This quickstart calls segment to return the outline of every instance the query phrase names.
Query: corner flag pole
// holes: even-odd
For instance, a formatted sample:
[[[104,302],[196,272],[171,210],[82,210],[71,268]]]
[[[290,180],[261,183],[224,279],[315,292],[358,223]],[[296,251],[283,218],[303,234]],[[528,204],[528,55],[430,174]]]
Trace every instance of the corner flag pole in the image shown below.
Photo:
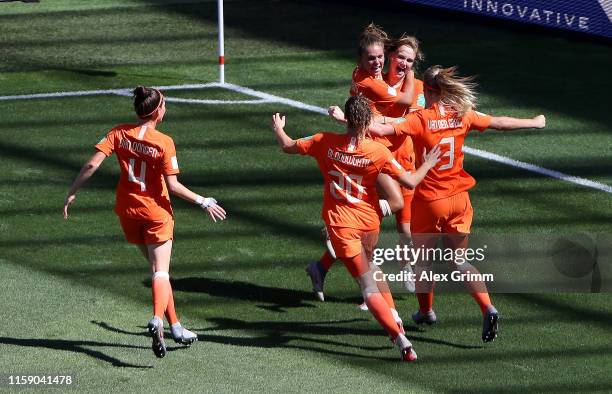
[[[218,32],[219,36],[218,40],[219,44],[219,80],[220,84],[225,84],[224,63],[225,63],[224,54],[224,21],[223,4],[223,0],[218,0]]]

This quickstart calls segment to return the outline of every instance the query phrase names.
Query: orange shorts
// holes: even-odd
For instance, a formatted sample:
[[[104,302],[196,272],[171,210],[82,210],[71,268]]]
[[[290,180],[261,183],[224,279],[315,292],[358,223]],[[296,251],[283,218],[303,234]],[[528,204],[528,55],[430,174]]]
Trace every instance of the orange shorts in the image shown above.
[[[369,271],[369,262],[372,257],[374,249],[378,240],[378,230],[370,231],[365,231],[351,228],[328,226],[327,229],[333,247],[337,257],[341,259],[353,277],[358,277]],[[356,256],[362,254],[363,259],[358,259],[361,263],[359,266],[346,260]]]
[[[174,221],[172,216],[165,220],[155,221],[135,219],[119,216],[120,222],[124,232],[127,242],[134,244],[152,244],[164,242],[173,239],[173,235]]]
[[[470,232],[473,215],[473,209],[470,201],[468,192],[464,191],[455,195],[437,200],[427,201],[417,198],[412,201],[412,214],[411,231],[414,233],[458,233],[469,234]]]
[[[399,226],[399,224],[411,223],[411,207],[414,194],[414,190],[402,187],[402,191],[404,202],[403,208],[395,213],[396,222]]]

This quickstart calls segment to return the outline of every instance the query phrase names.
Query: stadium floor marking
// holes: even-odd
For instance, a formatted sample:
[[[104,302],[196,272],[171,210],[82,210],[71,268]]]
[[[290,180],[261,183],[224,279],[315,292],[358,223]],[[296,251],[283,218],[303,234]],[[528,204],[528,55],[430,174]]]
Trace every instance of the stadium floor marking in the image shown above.
[[[239,93],[258,98],[258,100],[209,100],[166,97],[169,102],[193,104],[210,104],[214,105],[225,104],[255,104],[278,103],[327,116],[327,109],[286,98],[228,83],[210,82],[212,83],[156,86],[156,88],[164,91],[181,90],[191,90],[211,88],[218,88],[227,89]],[[469,147],[464,145],[463,152],[467,154],[528,171],[563,181],[612,194],[612,186],[587,179],[570,175],[557,171],[517,160],[490,152]],[[105,90],[93,90],[66,92],[43,93],[7,96],[0,96],[0,101],[7,101],[52,98],[87,96],[98,95],[107,95],[132,96],[131,89],[109,89]]]

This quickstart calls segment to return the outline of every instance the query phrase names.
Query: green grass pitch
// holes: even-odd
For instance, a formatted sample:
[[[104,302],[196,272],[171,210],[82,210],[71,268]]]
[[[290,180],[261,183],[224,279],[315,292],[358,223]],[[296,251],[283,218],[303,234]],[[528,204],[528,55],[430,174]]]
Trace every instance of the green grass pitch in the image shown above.
[[[148,266],[139,253],[125,242],[112,208],[118,167],[112,157],[79,193],[68,222],[60,216],[65,191],[96,143],[111,126],[133,118],[129,98],[104,95],[68,98],[2,101],[0,121],[0,268],[2,309],[0,327],[0,374],[73,374],[78,391],[157,392],[285,391],[474,392],[612,392],[612,299],[609,294],[493,294],[493,299],[503,316],[499,340],[485,346],[480,341],[481,318],[477,307],[467,294],[442,294],[435,299],[440,324],[431,328],[406,327],[420,358],[416,364],[404,364],[370,314],[357,311],[358,291],[343,267],[334,267],[326,283],[328,302],[315,303],[303,268],[321,254],[320,229],[321,178],[312,159],[282,155],[268,127],[271,112],[287,113],[287,131],[294,137],[340,128],[324,116],[278,104],[244,105],[168,104],[167,118],[160,128],[175,139],[182,171],[181,181],[199,193],[216,197],[230,213],[227,221],[215,225],[197,208],[175,200],[176,228],[172,268],[177,308],[184,324],[198,333],[201,340],[189,349],[172,345],[166,359],[154,359],[144,328],[151,312]],[[228,82],[322,107],[343,102],[347,95],[359,30],[373,20],[394,34],[406,31],[420,37],[429,64],[459,65],[464,74],[478,74],[481,111],[525,117],[544,112],[548,118],[548,129],[507,134],[492,132],[470,137],[467,145],[606,184],[612,184],[612,133],[609,123],[612,52],[608,45],[537,30],[391,5],[379,8],[342,1],[225,1],[227,77]],[[0,2],[0,95],[198,83],[216,81],[216,1],[142,0],[43,0],[39,3]],[[465,165],[480,183],[471,194],[475,212],[475,233],[536,233],[611,232],[612,195],[467,155]],[[175,92],[172,97],[207,99],[253,99],[224,89]],[[417,305],[413,295],[398,295],[398,308],[406,321]]]

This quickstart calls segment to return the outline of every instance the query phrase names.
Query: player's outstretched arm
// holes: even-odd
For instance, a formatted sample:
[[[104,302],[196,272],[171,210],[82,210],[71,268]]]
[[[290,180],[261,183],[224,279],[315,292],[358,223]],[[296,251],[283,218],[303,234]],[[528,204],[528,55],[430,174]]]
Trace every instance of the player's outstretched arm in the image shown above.
[[[285,116],[281,116],[279,113],[275,113],[272,117],[271,127],[275,134],[277,141],[282,149],[284,153],[295,154],[299,153],[297,146],[296,141],[289,137],[284,130],[285,124]]]
[[[395,132],[394,128],[391,124],[387,123],[383,124],[377,123],[371,123],[368,129],[368,133],[372,135],[382,136],[395,134]]]
[[[441,150],[437,144],[428,154],[424,148],[423,155],[423,162],[421,166],[413,173],[406,173],[399,177],[398,180],[402,185],[408,188],[413,189],[424,179],[428,171],[434,167],[439,160]]]
[[[214,222],[218,220],[223,221],[226,217],[226,212],[217,202],[214,198],[201,196],[193,192],[183,185],[178,179],[176,175],[166,175],[165,179],[168,190],[172,194],[189,202],[194,203],[202,207],[209,215]]]
[[[540,115],[529,119],[525,119],[509,117],[492,117],[490,123],[489,128],[500,130],[513,130],[529,128],[535,128],[540,129],[544,128],[546,124],[546,120],[544,115]]]
[[[343,124],[347,123],[345,116],[342,110],[337,106],[330,106],[328,109],[328,113],[330,117],[331,117],[338,122]],[[400,123],[406,119],[402,117],[396,118],[378,115],[373,117],[373,123],[379,124],[396,123]]]
[[[80,171],[66,195],[65,202],[63,210],[63,215],[64,219],[68,219],[68,209],[71,204],[73,204],[76,198],[76,194],[79,189],[95,172],[99,167],[106,157],[104,153],[97,151],[83,166]]]

